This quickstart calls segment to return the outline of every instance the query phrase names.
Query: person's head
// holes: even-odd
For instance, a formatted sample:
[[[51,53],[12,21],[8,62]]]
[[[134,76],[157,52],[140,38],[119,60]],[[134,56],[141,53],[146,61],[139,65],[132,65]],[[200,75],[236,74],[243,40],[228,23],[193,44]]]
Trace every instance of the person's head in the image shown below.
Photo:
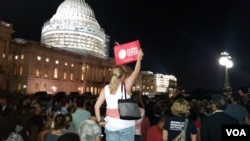
[[[69,132],[65,133],[58,138],[57,141],[80,141],[80,138],[78,134],[72,132]]]
[[[132,93],[132,97],[135,102],[138,103],[139,107],[144,108],[144,104],[142,99],[141,92],[139,91],[135,91],[133,92]]]
[[[115,66],[111,71],[112,75],[111,79],[109,83],[110,92],[113,93],[115,92],[115,90],[120,83],[120,82],[124,80],[125,76],[126,70],[124,66]]]
[[[167,115],[161,115],[157,123],[157,126],[161,128],[159,129],[163,129],[164,124],[167,117]]]
[[[200,110],[197,112],[202,113],[207,113],[207,109],[205,105],[200,105],[198,110]]]
[[[40,104],[38,103],[35,104],[30,107],[34,107],[35,111],[35,114],[40,114],[42,112],[42,108]]]
[[[232,94],[230,98],[231,102],[238,102],[236,103],[240,102],[241,98],[240,94],[235,92],[233,93]]]
[[[240,91],[240,92],[245,94],[248,93],[248,88],[246,87],[241,87],[237,90]]]
[[[225,97],[224,97],[221,95],[213,95],[212,98],[212,103],[211,108],[212,106],[212,111],[220,110],[224,110],[225,109],[227,104],[226,101]]]
[[[94,106],[91,102],[87,101],[89,102],[86,102],[85,108],[87,108],[85,109],[91,113],[91,116],[95,116],[95,113]]]
[[[55,116],[54,123],[54,129],[61,129],[65,128],[65,116],[63,114],[59,114]]]
[[[65,117],[65,128],[68,129],[69,129],[72,121],[72,115],[68,113],[64,115]]]
[[[95,141],[96,138],[101,135],[101,129],[100,127],[95,121],[91,120],[87,120],[83,121],[80,125],[79,129],[79,133],[81,141]]]
[[[223,89],[223,90],[226,95],[231,95],[232,91],[232,88],[228,87],[226,88]]]
[[[32,100],[31,97],[27,96],[26,98],[25,96],[24,103],[22,104],[26,105],[30,105]]]
[[[36,107],[30,106],[28,110],[28,113],[26,113],[30,116],[34,116],[36,113]]]
[[[250,125],[250,112],[246,118],[245,124],[248,125]]]
[[[76,106],[82,108],[85,106],[85,97],[82,95],[80,95],[76,97]]]
[[[193,120],[194,121],[198,120],[198,113],[195,109],[191,108],[190,107],[190,112],[189,119]]]
[[[175,94],[178,94],[183,92],[182,88],[181,87],[177,87],[175,90]]]
[[[0,106],[2,106],[2,107],[7,105],[7,98],[5,96],[1,96],[0,99]]]
[[[171,107],[171,112],[173,115],[182,116],[188,117],[190,113],[189,108],[189,102],[183,98],[179,98],[176,100],[175,101]]]
[[[70,99],[68,97],[64,97],[61,101],[61,106],[64,107],[69,107],[70,103]]]

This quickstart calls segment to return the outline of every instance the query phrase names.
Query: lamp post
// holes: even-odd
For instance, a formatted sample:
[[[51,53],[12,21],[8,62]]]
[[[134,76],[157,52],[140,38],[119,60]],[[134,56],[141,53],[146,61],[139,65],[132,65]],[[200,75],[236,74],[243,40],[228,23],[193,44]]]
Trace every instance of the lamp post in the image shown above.
[[[231,87],[229,82],[228,73],[228,69],[233,67],[233,63],[231,59],[231,55],[230,57],[229,53],[225,52],[222,52],[220,57],[219,62],[222,66],[225,66],[225,78],[224,89],[232,88]]]

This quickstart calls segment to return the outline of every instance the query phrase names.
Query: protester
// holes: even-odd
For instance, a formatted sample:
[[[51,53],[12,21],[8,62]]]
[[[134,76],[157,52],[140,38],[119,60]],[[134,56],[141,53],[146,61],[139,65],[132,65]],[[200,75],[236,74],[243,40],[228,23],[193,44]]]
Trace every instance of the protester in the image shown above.
[[[0,114],[4,115],[8,115],[12,113],[11,109],[8,104],[8,100],[6,96],[0,96]]]
[[[141,129],[142,139],[144,141],[146,141],[147,135],[147,133],[149,129],[151,126],[150,121],[148,117],[149,116],[144,115],[141,125]],[[145,110],[146,112],[146,109]]]
[[[101,127],[94,121],[90,119],[89,119],[82,121],[79,127],[79,131],[78,132],[80,136],[80,140],[83,141],[101,141],[101,137],[102,133]]]
[[[163,130],[163,141],[171,141],[175,139],[180,137],[184,137],[185,139],[185,141],[196,141],[197,139],[197,131],[195,125],[193,121],[188,119],[189,114],[190,116],[189,106],[189,102],[183,98],[179,98],[178,100],[177,98],[171,107],[171,110],[172,116],[170,116],[166,119]],[[186,125],[186,129],[185,134],[181,135],[181,131],[185,128]]]
[[[141,93],[140,91],[135,91],[134,93],[133,91],[132,98],[138,105],[140,110],[141,116],[141,118],[135,121],[135,141],[142,141],[142,129],[141,131],[142,124],[141,126],[144,117],[145,115],[144,102],[143,104]]]
[[[66,114],[65,115],[65,128],[68,130],[72,130],[71,127],[72,119],[72,115],[68,113]]]
[[[201,140],[204,141],[221,141],[222,134],[221,129],[222,131],[222,125],[234,124],[235,125],[239,124],[238,120],[230,116],[223,111],[226,107],[227,105],[226,100],[227,102],[226,98],[221,95],[213,95],[212,98],[212,103],[211,107],[213,112],[212,114],[202,119],[201,134]]]
[[[76,106],[77,106],[76,110],[72,115],[72,126],[71,126],[73,131],[78,132],[79,128],[81,122],[85,120],[90,119],[91,115],[91,113],[90,112],[86,110],[85,105],[86,101],[84,96],[82,95],[78,96],[76,98]]]
[[[237,119],[241,125],[245,123],[247,119],[248,113],[247,109],[245,108],[247,107],[242,106],[240,103],[240,99],[241,99],[239,94],[237,93],[232,93],[231,97],[230,98],[231,103],[227,105],[226,109],[223,111],[227,114]]]
[[[67,129],[65,127],[65,116],[62,114],[57,114],[54,120],[55,125],[54,123],[54,128],[51,130],[50,131],[46,136],[46,141],[57,141],[58,138],[62,135],[67,132]]]
[[[158,123],[152,126],[148,129],[147,136],[145,141],[162,141],[163,139],[163,128],[165,121],[167,117],[166,115],[162,115],[159,119],[159,121],[157,122]]]
[[[130,97],[132,87],[137,77],[140,72],[141,66],[141,62],[143,55],[143,53],[141,49],[138,53],[138,55],[134,70],[133,71],[129,76],[125,78],[126,69],[122,66],[115,66],[112,70],[112,76],[110,82],[102,89],[98,98],[95,104],[95,114],[99,125],[105,126],[106,141],[134,141],[135,124],[135,120],[124,120],[120,119],[119,115],[118,106],[118,99],[120,99],[122,95],[122,94],[121,90],[123,82],[125,84],[125,88],[127,95],[127,97]],[[100,109],[105,100],[106,100],[106,115],[105,120],[104,122],[101,118]]]
[[[0,141],[23,141],[23,139],[21,135],[15,131],[15,121],[10,118],[9,116],[1,115],[0,113]]]
[[[181,87],[177,87],[175,90],[173,97],[174,95],[174,101],[180,98],[185,98],[184,94],[183,93],[183,89]]]

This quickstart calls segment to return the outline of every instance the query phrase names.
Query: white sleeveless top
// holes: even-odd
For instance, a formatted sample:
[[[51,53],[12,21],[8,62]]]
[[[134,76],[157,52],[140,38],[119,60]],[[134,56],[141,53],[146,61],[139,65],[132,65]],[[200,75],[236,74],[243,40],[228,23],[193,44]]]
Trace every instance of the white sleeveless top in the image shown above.
[[[107,123],[105,124],[105,128],[110,131],[114,131],[124,129],[133,126],[135,126],[135,120],[123,120],[119,118],[109,117],[111,116],[106,115],[105,120]],[[107,84],[104,88],[105,95],[106,101],[106,109],[117,109],[118,111],[118,99],[121,99],[122,94],[121,89],[121,85],[120,85],[116,94],[110,94],[110,90]],[[130,98],[130,95],[127,94],[127,98]],[[118,115],[117,115],[118,117],[120,116]],[[124,98],[124,95],[123,96]]]

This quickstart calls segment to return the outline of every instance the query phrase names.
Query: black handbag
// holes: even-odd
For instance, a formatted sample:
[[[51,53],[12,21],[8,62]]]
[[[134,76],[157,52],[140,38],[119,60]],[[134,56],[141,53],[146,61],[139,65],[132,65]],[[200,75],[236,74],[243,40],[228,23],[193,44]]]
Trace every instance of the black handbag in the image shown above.
[[[121,99],[118,99],[118,108],[120,116],[120,119],[129,120],[136,120],[141,118],[141,115],[139,107],[137,103],[131,98],[127,98],[126,93],[125,83],[122,83],[121,90],[122,94]],[[123,95],[125,95],[124,99],[123,100]]]

